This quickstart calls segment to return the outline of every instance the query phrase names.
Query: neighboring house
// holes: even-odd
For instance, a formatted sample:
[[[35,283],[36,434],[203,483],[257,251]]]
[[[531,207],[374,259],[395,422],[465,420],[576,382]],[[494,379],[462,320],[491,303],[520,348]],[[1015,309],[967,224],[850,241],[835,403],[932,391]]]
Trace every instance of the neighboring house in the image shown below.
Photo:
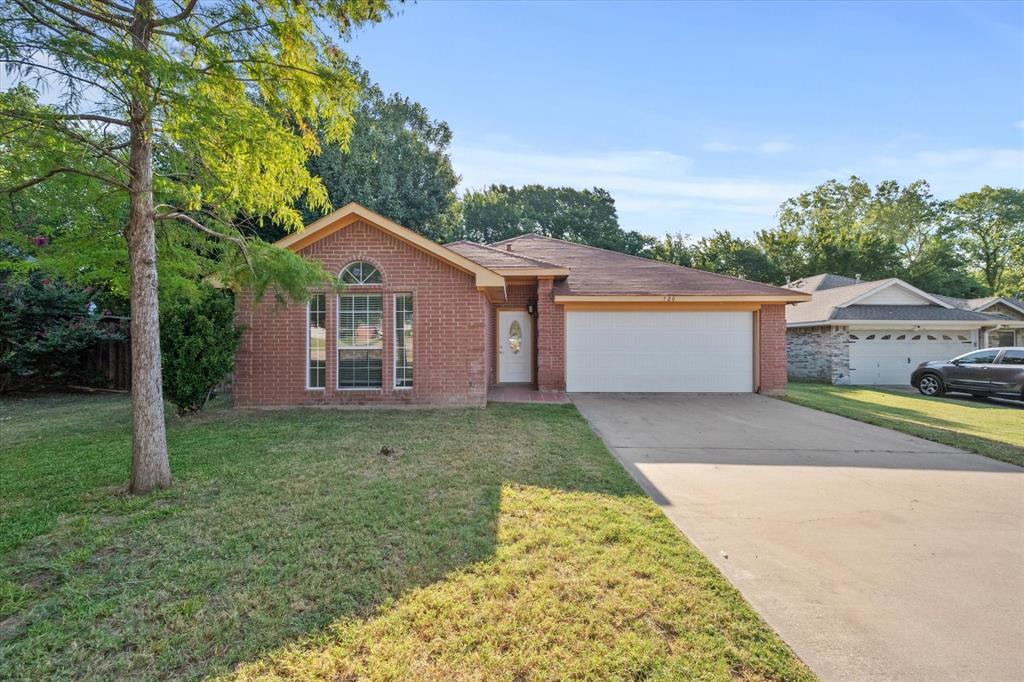
[[[829,380],[833,383],[870,384],[907,384],[913,369],[922,361],[951,358],[975,348],[993,346],[1024,345],[1024,302],[1009,297],[991,297],[979,299],[960,299],[929,294],[899,279],[890,279],[867,282],[827,273],[789,283],[786,288],[811,294],[811,300],[786,309],[788,366],[790,378]]]
[[[238,320],[245,330],[238,354],[234,384],[235,403],[245,406],[317,404],[395,405],[482,405],[494,384],[525,384],[541,390],[658,392],[705,391],[741,392],[782,390],[786,382],[785,303],[810,300],[807,294],[529,234],[490,246],[460,241],[443,247],[357,204],[350,204],[276,243],[322,264],[338,276],[345,289],[313,292],[308,304],[278,304],[269,297],[256,307],[248,293],[238,296]]]

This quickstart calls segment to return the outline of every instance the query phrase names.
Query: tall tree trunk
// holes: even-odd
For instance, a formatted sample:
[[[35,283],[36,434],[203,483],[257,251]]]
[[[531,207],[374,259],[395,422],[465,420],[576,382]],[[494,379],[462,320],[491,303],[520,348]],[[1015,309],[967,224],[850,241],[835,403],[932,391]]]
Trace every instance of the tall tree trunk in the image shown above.
[[[130,493],[144,493],[157,488],[166,488],[172,483],[166,441],[162,387],[158,292],[153,195],[153,165],[152,116],[149,103],[137,95],[132,98],[130,108],[130,211],[128,237],[131,315],[132,386],[133,435],[132,462],[129,489]],[[138,3],[132,30],[135,48],[148,50],[151,28],[152,4],[144,0]]]

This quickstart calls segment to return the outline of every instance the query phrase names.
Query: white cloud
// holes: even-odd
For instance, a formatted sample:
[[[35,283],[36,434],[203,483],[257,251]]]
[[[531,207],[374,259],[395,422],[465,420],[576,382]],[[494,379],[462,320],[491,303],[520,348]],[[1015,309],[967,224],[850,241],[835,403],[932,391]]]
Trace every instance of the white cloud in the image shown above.
[[[753,178],[703,176],[696,173],[689,158],[668,152],[652,150],[581,154],[562,154],[526,151],[508,151],[455,145],[452,155],[455,168],[463,177],[462,188],[477,189],[493,184],[520,185],[530,183],[581,188],[603,187],[613,194],[624,227],[654,234],[681,230],[703,233],[714,227],[733,228],[733,217],[742,217],[739,227],[746,230],[769,225],[780,201],[803,189],[803,185]]]
[[[788,157],[760,175],[701,174],[699,165],[688,157],[660,150],[648,150],[567,154],[516,149],[506,140],[492,148],[453,146],[452,156],[456,170],[463,175],[462,189],[479,189],[491,184],[521,185],[530,183],[581,188],[602,187],[613,193],[623,227],[656,235],[679,231],[696,235],[708,234],[715,229],[727,229],[744,236],[774,224],[776,211],[782,202],[831,178],[845,179],[854,174],[872,184],[891,178],[905,184],[921,178],[928,180],[937,198],[952,198],[987,184],[994,186],[1024,186],[1024,149],[961,148],[957,149],[928,149],[902,154],[855,154],[848,150],[834,149],[827,154],[837,162],[831,166],[810,166],[810,160]]]
[[[1000,148],[964,148],[943,150],[924,150],[904,156],[877,156],[865,166],[880,177],[890,177],[903,181],[921,178],[928,180],[937,195],[952,198],[961,193],[975,190],[983,185],[1002,186],[1024,186],[1024,149]]]

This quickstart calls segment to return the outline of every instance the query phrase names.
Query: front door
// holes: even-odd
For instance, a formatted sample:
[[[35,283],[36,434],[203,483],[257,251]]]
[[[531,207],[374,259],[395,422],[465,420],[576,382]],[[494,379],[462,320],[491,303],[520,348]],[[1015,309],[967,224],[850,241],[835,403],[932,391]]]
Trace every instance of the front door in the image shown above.
[[[533,364],[533,339],[532,318],[526,310],[499,310],[497,318],[498,334],[498,383],[531,383]]]

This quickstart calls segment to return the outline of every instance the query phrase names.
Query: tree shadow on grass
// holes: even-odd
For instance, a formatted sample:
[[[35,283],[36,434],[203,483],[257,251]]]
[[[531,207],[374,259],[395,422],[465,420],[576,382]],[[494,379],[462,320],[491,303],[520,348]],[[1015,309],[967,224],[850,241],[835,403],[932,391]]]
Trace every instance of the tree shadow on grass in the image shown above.
[[[111,488],[93,489],[82,501],[83,511],[62,516],[53,530],[26,543],[0,562],[0,678],[198,678],[230,672],[238,663],[259,660],[274,651],[304,651],[317,661],[317,641],[342,633],[352,642],[362,623],[376,614],[391,614],[394,601],[432,585],[448,590],[446,578],[496,564],[503,496],[520,501],[506,531],[521,534],[509,547],[533,547],[543,558],[506,556],[497,572],[500,589],[517,589],[515,575],[528,584],[531,571],[550,580],[537,596],[551,599],[563,585],[549,582],[560,565],[586,570],[567,549],[581,537],[567,532],[548,547],[542,539],[559,515],[550,510],[570,507],[595,530],[617,521],[616,505],[637,504],[660,517],[571,406],[502,405],[483,410],[403,412],[361,412],[298,410],[274,413],[223,412],[190,422],[173,422],[169,432],[176,482],[173,488],[141,499],[127,498]],[[727,587],[712,585],[700,589],[729,593],[739,639],[767,642],[767,661],[789,661],[786,649]],[[465,605],[457,595],[433,616],[468,637]],[[711,665],[737,665],[734,641],[721,640]],[[716,573],[699,554],[687,555],[709,584]],[[606,544],[630,541],[642,526],[634,523]],[[696,552],[661,518],[676,548]],[[551,602],[538,604],[531,618],[560,607]],[[516,647],[514,629],[494,640]],[[501,613],[489,613],[478,627],[501,620]],[[469,591],[480,588],[476,581],[454,582]],[[380,454],[382,445],[396,449],[395,455]],[[774,663],[749,663],[770,671]],[[526,657],[535,667],[545,659]],[[592,622],[585,613],[576,625]]]

